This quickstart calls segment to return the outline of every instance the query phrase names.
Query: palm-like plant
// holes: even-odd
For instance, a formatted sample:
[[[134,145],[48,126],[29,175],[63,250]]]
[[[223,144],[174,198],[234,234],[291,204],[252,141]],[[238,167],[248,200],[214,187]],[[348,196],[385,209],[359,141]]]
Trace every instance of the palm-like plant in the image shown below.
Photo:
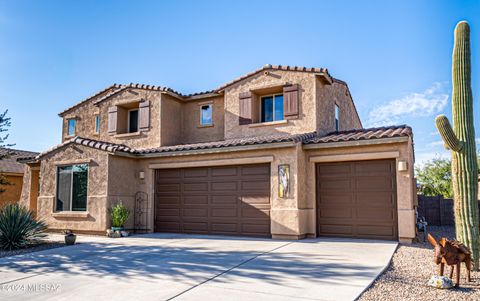
[[[10,203],[0,209],[0,249],[7,250],[11,250],[23,248],[39,243],[46,235],[44,232],[47,227],[45,223],[36,219],[33,214],[33,213],[17,203]]]

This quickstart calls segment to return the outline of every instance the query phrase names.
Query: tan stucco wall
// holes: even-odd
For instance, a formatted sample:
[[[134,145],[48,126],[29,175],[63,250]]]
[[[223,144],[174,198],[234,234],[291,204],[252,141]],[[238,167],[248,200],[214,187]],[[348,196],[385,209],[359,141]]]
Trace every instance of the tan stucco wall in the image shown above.
[[[189,143],[194,143],[216,141],[224,140],[224,105],[223,96],[216,96],[218,97],[213,97],[201,99],[194,101],[189,101],[184,104],[183,113],[183,120],[182,124],[183,128],[182,143],[186,144]],[[213,103],[212,118],[213,124],[212,126],[202,127],[200,124],[200,109],[202,104],[207,104],[209,103]]]
[[[22,190],[23,180],[23,176],[22,174],[18,175],[9,174],[5,175],[6,180],[12,185],[1,185],[0,188],[4,189],[5,191],[1,193],[0,194],[0,207],[1,207],[5,204],[11,202],[18,202],[20,199]]]
[[[338,105],[340,110],[339,115],[339,129],[340,131],[363,128],[362,126],[357,112],[349,93],[346,85],[336,82],[334,82],[330,85],[317,78],[315,83],[317,112],[316,118],[317,128],[317,132],[322,135],[335,131],[335,105]]]
[[[313,157],[321,156],[350,155],[361,154],[363,155],[371,153],[372,155],[367,159],[372,160],[384,153],[393,153],[398,152],[398,157],[389,157],[396,160],[397,169],[399,161],[407,161],[407,171],[396,171],[398,227],[399,235],[400,240],[410,240],[416,236],[415,229],[415,198],[416,194],[414,182],[414,167],[412,141],[407,142],[388,144],[361,146],[341,147],[324,149],[308,150],[306,156],[308,161],[314,160]],[[302,220],[302,228],[309,234],[316,235],[316,198],[315,189],[316,185],[315,178],[315,162],[307,162],[306,179],[305,185],[308,192],[305,202],[300,202],[300,208],[305,212],[302,214],[308,218]],[[336,161],[339,158],[332,158]],[[348,158],[340,160],[348,160]]]
[[[90,102],[76,108],[66,114],[63,118],[63,122],[62,141],[71,138],[66,136],[68,124],[68,119],[72,118],[76,118],[76,124],[75,135],[78,136],[114,143],[125,144],[131,147],[141,148],[154,147],[160,146],[160,101],[162,93],[159,91],[152,91],[141,89],[131,89],[121,92],[102,102],[97,106]],[[143,132],[137,136],[122,137],[122,135],[112,135],[108,133],[108,108],[112,106],[129,104],[130,103],[139,102],[142,100],[150,100],[150,130]],[[101,121],[99,134],[95,134],[95,117],[99,113]]]
[[[182,103],[175,98],[167,94],[163,94],[161,98],[161,104],[160,109],[161,113],[160,122],[161,132],[160,130],[161,145],[175,145],[181,143],[182,129]]]
[[[225,91],[225,139],[269,135],[281,133],[289,133],[293,134],[298,133],[312,132],[316,130],[316,124],[315,75],[311,73],[275,70],[267,74],[261,73],[256,74],[230,86]],[[300,85],[299,100],[299,119],[288,120],[285,124],[254,127],[250,125],[239,125],[239,93],[272,86],[282,86],[291,83],[296,83]]]
[[[104,231],[107,226],[107,210],[108,168],[108,154],[105,152],[78,145],[69,145],[51,153],[42,160],[40,170],[41,183],[37,206],[38,206],[37,214],[39,218],[45,220],[51,229],[65,229],[91,231]],[[77,217],[67,216],[69,217],[54,216],[56,201],[56,182],[57,166],[62,165],[79,164],[89,162],[88,181],[88,187],[87,208],[88,216],[84,217],[80,214],[76,212]]]

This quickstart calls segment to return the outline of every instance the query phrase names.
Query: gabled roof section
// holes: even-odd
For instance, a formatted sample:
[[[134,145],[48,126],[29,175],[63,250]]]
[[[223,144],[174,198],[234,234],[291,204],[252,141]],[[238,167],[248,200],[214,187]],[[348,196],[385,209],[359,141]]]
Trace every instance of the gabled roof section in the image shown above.
[[[84,99],[72,106],[66,109],[58,114],[61,118],[62,117],[67,113],[72,110],[86,103],[92,99],[110,91],[117,89],[118,89],[118,85],[114,84]]]
[[[252,72],[248,73],[233,80],[221,86],[214,90],[215,92],[219,92],[232,85],[249,77],[264,71],[273,70],[291,71],[302,72],[316,73],[325,77],[331,83],[333,79],[326,68],[304,67],[299,66],[277,65],[266,64],[262,67]]]

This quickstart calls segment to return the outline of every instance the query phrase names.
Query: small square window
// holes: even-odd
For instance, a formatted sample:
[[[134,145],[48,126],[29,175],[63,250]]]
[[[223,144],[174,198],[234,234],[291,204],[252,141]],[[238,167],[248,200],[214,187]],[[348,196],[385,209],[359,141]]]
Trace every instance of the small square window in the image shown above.
[[[96,115],[95,118],[95,133],[98,133],[96,134],[100,133],[100,115]]]
[[[67,132],[67,136],[73,136],[75,135],[75,131],[76,121],[75,119],[68,119],[67,123],[68,125]]]
[[[202,126],[211,125],[213,124],[212,117],[212,104],[205,104],[207,105],[202,105],[200,111],[200,123]]]
[[[335,131],[339,132],[339,117],[340,109],[337,104],[336,106],[335,104]]]
[[[284,107],[283,94],[279,94],[275,95],[266,96],[262,97],[260,107],[261,114],[260,118],[261,122],[268,122],[275,121],[284,120]]]

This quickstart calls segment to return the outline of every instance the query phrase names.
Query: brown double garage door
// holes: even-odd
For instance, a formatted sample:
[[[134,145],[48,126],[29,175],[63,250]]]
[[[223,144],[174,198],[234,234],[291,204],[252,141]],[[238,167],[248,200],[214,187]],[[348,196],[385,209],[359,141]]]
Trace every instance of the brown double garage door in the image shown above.
[[[165,169],[155,170],[155,231],[162,232],[212,234],[259,236],[267,237],[271,236],[270,227],[270,164],[257,164],[253,165],[225,166],[193,168]]]
[[[322,236],[349,237],[394,240],[398,238],[397,222],[395,160],[376,160],[372,161],[364,161],[316,164],[317,196],[317,233]]]

